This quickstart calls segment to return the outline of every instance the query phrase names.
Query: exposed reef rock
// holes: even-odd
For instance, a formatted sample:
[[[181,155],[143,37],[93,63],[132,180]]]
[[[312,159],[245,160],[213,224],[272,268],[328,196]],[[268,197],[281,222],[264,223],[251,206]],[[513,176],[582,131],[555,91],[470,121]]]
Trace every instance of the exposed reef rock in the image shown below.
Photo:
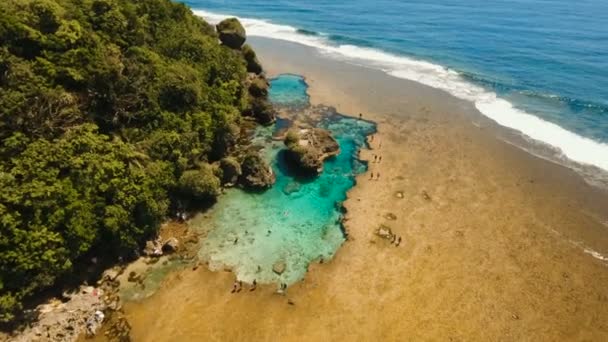
[[[217,32],[220,40],[222,44],[233,49],[240,49],[244,43],[246,39],[246,34],[245,30],[240,22],[235,18],[228,18],[219,23],[216,27]]]
[[[61,298],[55,298],[44,304],[38,306],[35,310],[37,320],[16,335],[11,337],[11,341],[21,342],[40,341],[68,342],[77,341],[80,335],[92,336],[97,334],[107,316],[122,308],[117,292],[118,284],[115,279],[122,272],[121,268],[116,267],[105,272],[97,287],[91,286],[82,286],[72,292],[64,292]]]
[[[286,269],[286,263],[283,261],[277,261],[273,266],[272,268],[274,273],[275,273],[278,275],[280,275],[284,273]]]
[[[253,73],[258,74],[262,73],[263,69],[261,64],[257,58],[257,56],[255,52],[251,47],[251,46],[247,44],[243,45],[243,46],[241,50],[244,57],[247,63],[247,71]]]
[[[339,143],[332,137],[329,131],[318,128],[312,128],[310,129],[301,129],[300,131],[290,130],[286,136],[284,142],[287,147],[286,156],[288,162],[297,168],[298,172],[311,175],[317,175],[321,173],[323,169],[323,164],[324,160],[340,153]]]
[[[271,167],[267,164],[259,154],[252,152],[246,155],[241,165],[242,173],[239,179],[239,184],[245,188],[255,190],[261,190],[269,188],[275,183],[276,179]]]

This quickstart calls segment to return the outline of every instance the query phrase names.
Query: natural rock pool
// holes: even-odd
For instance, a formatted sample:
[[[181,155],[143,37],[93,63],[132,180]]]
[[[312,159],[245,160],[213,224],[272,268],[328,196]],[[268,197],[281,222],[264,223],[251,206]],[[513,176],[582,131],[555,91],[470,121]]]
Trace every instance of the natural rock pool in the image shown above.
[[[212,270],[232,269],[238,279],[247,282],[290,284],[303,279],[311,262],[331,259],[345,239],[340,221],[341,215],[341,202],[345,200],[347,191],[355,185],[355,175],[366,171],[366,165],[357,158],[357,150],[365,146],[366,135],[375,132],[375,124],[343,116],[328,108],[322,107],[310,108],[308,99],[307,86],[303,78],[296,75],[282,75],[271,80],[270,99],[283,114],[273,126],[255,128],[253,143],[272,167],[276,175],[276,184],[265,192],[251,193],[238,189],[229,189],[210,210],[198,215],[189,222],[190,227],[202,233],[199,255],[201,261],[207,262]],[[318,127],[328,129],[338,141],[341,151],[339,155],[327,160],[319,177],[304,179],[295,177],[288,169],[281,152],[285,148],[282,141],[272,139],[274,135],[285,130],[295,117],[307,119],[313,117]],[[151,266],[142,261],[132,264],[126,273],[144,274],[142,286],[127,281],[121,290],[121,297],[125,300],[139,300],[153,294],[167,274],[188,265],[189,261],[164,257]],[[280,275],[274,272],[272,267],[280,263],[284,270]]]
[[[357,159],[357,150],[365,145],[366,135],[375,131],[375,124],[340,115],[328,110],[321,118],[317,126],[330,130],[340,145],[341,152],[338,156],[328,159],[320,176],[312,179],[300,179],[293,176],[286,166],[280,151],[284,148],[283,141],[272,141],[272,135],[284,127],[286,121],[280,120],[274,126],[257,128],[254,143],[262,146],[262,154],[272,166],[277,178],[276,184],[270,189],[261,193],[250,193],[237,189],[230,189],[207,214],[193,221],[192,225],[208,232],[207,236],[202,242],[199,257],[208,262],[211,269],[231,268],[239,280],[250,283],[255,279],[259,283],[282,283],[291,284],[303,278],[310,262],[331,259],[345,239],[340,221],[341,215],[341,202],[346,199],[346,192],[354,186],[356,174],[366,171],[366,165]],[[307,86],[302,77],[294,75],[281,75],[271,81],[270,98],[276,106],[286,111],[303,111],[308,105]],[[281,274],[273,271],[273,264],[285,269]]]

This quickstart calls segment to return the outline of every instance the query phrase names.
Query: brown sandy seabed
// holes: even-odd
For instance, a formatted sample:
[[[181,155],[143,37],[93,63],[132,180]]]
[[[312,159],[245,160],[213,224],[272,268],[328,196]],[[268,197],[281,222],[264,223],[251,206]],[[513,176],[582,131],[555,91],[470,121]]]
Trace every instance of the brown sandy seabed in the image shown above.
[[[287,72],[306,75],[312,102],[336,106],[339,111],[377,121],[379,131],[369,149],[361,152],[364,159],[379,153],[382,163],[370,163],[370,172],[380,173],[380,180],[369,180],[369,172],[358,177],[356,186],[349,194],[346,228],[352,238],[341,247],[332,262],[312,266],[304,281],[289,288],[287,297],[274,294],[275,286],[262,287],[254,292],[229,293],[235,276],[228,272],[210,272],[203,267],[171,274],[157,293],[145,301],[125,306],[135,341],[338,340],[370,341],[385,340],[534,340],[608,340],[608,264],[584,252],[585,247],[608,255],[607,194],[590,186],[570,170],[532,156],[495,138],[499,130],[488,120],[484,119],[471,105],[424,86],[386,76],[380,72],[327,59],[311,49],[294,44],[264,39],[252,40],[270,75]],[[373,231],[383,223],[405,239],[399,248],[374,236]],[[388,212],[397,216],[394,222],[384,217]],[[403,191],[404,199],[396,198],[396,191]]]

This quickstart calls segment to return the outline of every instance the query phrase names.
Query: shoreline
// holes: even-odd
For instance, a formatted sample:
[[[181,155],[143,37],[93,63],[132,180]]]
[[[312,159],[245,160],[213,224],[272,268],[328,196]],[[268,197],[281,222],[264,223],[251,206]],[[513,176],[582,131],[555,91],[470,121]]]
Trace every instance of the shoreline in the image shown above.
[[[311,104],[333,105],[343,115],[363,114],[378,124],[371,151],[362,150],[360,159],[368,159],[377,152],[383,155],[382,163],[370,163],[369,172],[382,172],[380,181],[370,181],[368,172],[359,176],[348,194],[346,224],[351,238],[338,250],[332,261],[322,265],[312,264],[305,279],[289,288],[287,297],[274,295],[269,287],[261,287],[251,295],[231,296],[228,290],[234,278],[230,272],[212,272],[204,268],[171,273],[156,294],[144,301],[125,304],[134,340],[210,339],[312,339],[347,338],[397,340],[406,336],[415,339],[536,339],[600,339],[608,337],[608,328],[601,318],[608,314],[608,271],[606,263],[588,254],[574,241],[600,254],[608,252],[605,221],[605,192],[586,184],[575,172],[535,157],[495,138],[492,123],[476,117],[469,105],[425,87],[382,76],[379,72],[323,59],[308,49],[282,42],[251,39],[270,75],[293,73],[306,77]],[[398,249],[375,237],[374,229],[383,223],[405,239]]]

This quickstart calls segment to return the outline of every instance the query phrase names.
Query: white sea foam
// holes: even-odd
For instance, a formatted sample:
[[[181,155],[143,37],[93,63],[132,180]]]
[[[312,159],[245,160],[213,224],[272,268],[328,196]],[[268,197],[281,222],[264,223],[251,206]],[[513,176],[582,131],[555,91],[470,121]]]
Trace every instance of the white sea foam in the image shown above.
[[[335,58],[379,69],[395,77],[411,80],[445,91],[458,98],[473,102],[480,112],[500,125],[514,129],[533,139],[550,145],[560,150],[564,156],[579,163],[593,165],[608,171],[608,145],[576,134],[552,123],[518,109],[509,102],[499,97],[493,92],[466,81],[458,72],[432,63],[407,57],[394,55],[380,50],[349,45],[335,45],[322,35],[316,36],[299,33],[297,29],[291,26],[274,24],[265,20],[238,17],[250,36],[257,36],[289,41],[316,48],[322,53]],[[194,13],[215,24],[230,15],[195,10]]]
[[[605,256],[600,253],[595,251],[591,249],[585,248],[584,251],[585,253],[590,255],[599,260],[606,262],[608,262],[608,256]]]

